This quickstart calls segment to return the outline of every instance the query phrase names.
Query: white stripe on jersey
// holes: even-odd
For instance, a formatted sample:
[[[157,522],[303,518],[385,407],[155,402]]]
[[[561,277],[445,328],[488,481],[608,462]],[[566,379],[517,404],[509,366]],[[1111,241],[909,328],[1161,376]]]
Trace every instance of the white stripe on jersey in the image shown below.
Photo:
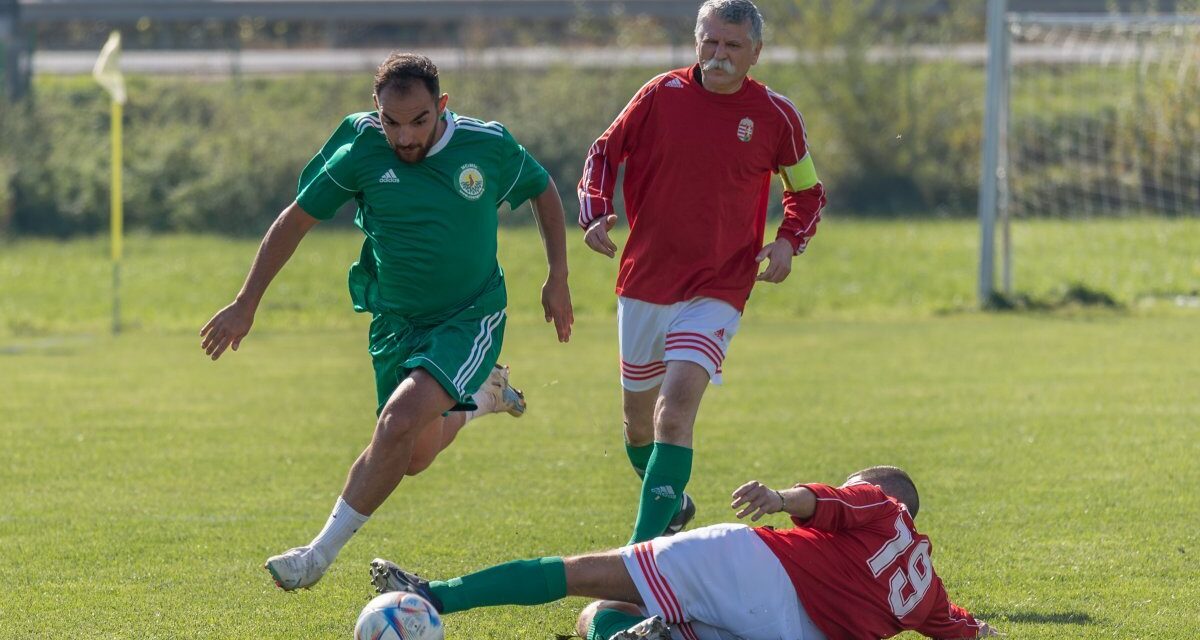
[[[323,150],[319,150],[319,154],[324,162],[323,173],[338,187],[351,193],[356,193],[356,191],[349,189],[338,182],[329,171],[329,161],[324,157]]]
[[[359,133],[365,131],[367,127],[372,127],[382,132],[383,130],[381,123],[378,117],[370,114],[366,114],[361,116],[354,122],[354,126]]]
[[[459,129],[474,131],[501,137],[504,136],[502,132],[498,130],[476,126],[471,124],[462,122],[455,123]]]
[[[654,85],[648,92],[641,96],[642,100],[649,98],[657,90],[659,82],[671,72],[667,72],[654,77],[644,85],[626,105],[614,120],[614,123],[619,122],[635,104],[638,94],[647,87]],[[591,176],[594,169],[593,157],[596,151],[595,142],[589,150],[588,160],[585,164],[584,175],[586,182],[580,189],[581,194],[587,194],[587,187],[592,184]],[[582,221],[584,227],[597,218],[608,214],[609,202],[605,202],[604,212],[593,215],[590,204],[585,196],[580,197],[587,211],[587,218]],[[604,162],[600,178],[599,191],[603,189],[604,182],[607,176],[608,162]],[[605,138],[604,147],[600,151],[600,155],[607,157],[607,150],[608,138]]]
[[[792,132],[791,140],[796,161],[791,164],[797,164],[803,160],[808,154],[807,130],[801,113],[790,100],[781,94],[775,92],[768,87],[766,89],[773,106],[778,110],[784,118]],[[780,106],[780,102],[785,104],[795,116],[797,121],[800,123],[803,142],[805,146],[805,154],[801,156],[795,146],[795,131],[793,126],[791,120]]]
[[[518,173],[512,184],[506,192],[497,200],[497,207],[502,202],[512,190],[518,182],[523,172],[523,168],[528,154],[522,147],[523,152],[522,161],[518,171]]]
[[[498,136],[503,136],[503,129],[499,122],[486,122],[473,118],[455,115],[456,124],[463,128]]]

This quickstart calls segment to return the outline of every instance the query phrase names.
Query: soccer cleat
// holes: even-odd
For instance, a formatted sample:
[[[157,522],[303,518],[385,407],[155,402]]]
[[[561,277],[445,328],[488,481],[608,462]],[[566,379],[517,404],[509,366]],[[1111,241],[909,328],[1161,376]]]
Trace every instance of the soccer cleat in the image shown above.
[[[493,368],[480,390],[493,398],[493,411],[498,412],[503,411],[514,417],[521,417],[526,412],[526,403],[523,393],[510,385],[508,380],[510,371],[509,367],[497,364]]]
[[[685,491],[682,495],[680,510],[671,520],[663,534],[665,536],[671,536],[680,532],[693,520],[696,513],[696,507],[694,501]]]
[[[292,591],[302,588],[309,588],[321,579],[329,564],[319,552],[308,546],[291,549],[282,554],[270,557],[263,566],[269,571],[278,587],[286,591]]]
[[[393,562],[380,558],[375,558],[371,563],[371,579],[376,592],[380,594],[398,591],[403,591],[416,594],[424,598],[434,605],[435,609],[440,613],[444,610],[440,600],[433,594],[428,581],[414,574],[405,571]]]
[[[612,635],[608,640],[671,640],[672,638],[668,625],[657,615],[644,620],[630,628]]]

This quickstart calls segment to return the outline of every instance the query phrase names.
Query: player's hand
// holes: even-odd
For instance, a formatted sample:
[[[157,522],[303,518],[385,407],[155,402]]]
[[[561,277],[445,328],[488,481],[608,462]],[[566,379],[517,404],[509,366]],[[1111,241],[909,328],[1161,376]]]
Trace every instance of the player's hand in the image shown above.
[[[995,637],[1004,637],[1005,635],[983,621],[978,621],[982,624],[977,634],[976,638]]]
[[[594,251],[610,258],[614,257],[618,247],[610,239],[608,232],[612,230],[617,221],[617,216],[610,214],[593,222],[588,228],[584,237],[586,245]]]
[[[757,276],[756,280],[774,283],[779,283],[785,280],[791,272],[791,267],[794,251],[790,242],[785,239],[780,238],[762,248],[756,257],[756,262],[761,263],[765,260],[769,261],[767,268]]]
[[[571,297],[566,277],[550,276],[543,285],[541,297],[546,322],[553,322],[560,342],[565,343],[570,339],[574,319]]]
[[[216,313],[200,331],[200,336],[203,337],[202,346],[206,353],[214,361],[218,359],[227,348],[231,347],[234,351],[238,350],[241,341],[249,332],[254,320],[255,306],[245,302],[235,301]]]
[[[739,519],[751,514],[751,521],[758,521],[762,516],[783,511],[783,500],[778,492],[757,481],[751,481],[744,484],[733,492],[731,508],[736,509],[745,505],[736,515]]]

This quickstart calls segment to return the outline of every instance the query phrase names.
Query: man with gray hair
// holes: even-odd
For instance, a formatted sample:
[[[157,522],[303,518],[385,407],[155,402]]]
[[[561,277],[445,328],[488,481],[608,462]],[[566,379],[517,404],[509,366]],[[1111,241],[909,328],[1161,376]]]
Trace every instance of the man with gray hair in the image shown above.
[[[683,492],[691,476],[693,427],[706,385],[721,383],[722,364],[755,281],[779,283],[789,276],[793,256],[802,253],[816,229],[826,197],[809,152],[803,118],[792,102],[747,75],[762,50],[762,16],[750,0],[709,0],[700,7],[695,30],[697,64],[658,75],[643,86],[589,151],[579,186],[580,222],[590,249],[612,258],[618,249],[608,235],[618,219],[612,202],[619,166],[625,164],[623,191],[630,230],[616,284],[626,449],[630,462],[643,481],[632,543],[680,531],[695,513],[692,500]],[[771,242],[763,244],[771,174],[782,179],[784,217]]]

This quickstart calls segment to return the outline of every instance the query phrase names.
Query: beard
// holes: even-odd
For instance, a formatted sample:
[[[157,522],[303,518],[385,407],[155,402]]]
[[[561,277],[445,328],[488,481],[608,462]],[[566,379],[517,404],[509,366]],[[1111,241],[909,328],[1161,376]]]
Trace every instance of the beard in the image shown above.
[[[732,75],[736,70],[732,62],[728,60],[718,60],[713,57],[708,60],[701,62],[701,69],[706,72],[708,71],[719,70]]]
[[[415,164],[421,162],[427,155],[434,143],[434,137],[436,136],[438,127],[435,124],[427,140],[423,144],[419,143],[407,146],[403,146],[393,145],[393,150],[398,159],[409,164]]]

